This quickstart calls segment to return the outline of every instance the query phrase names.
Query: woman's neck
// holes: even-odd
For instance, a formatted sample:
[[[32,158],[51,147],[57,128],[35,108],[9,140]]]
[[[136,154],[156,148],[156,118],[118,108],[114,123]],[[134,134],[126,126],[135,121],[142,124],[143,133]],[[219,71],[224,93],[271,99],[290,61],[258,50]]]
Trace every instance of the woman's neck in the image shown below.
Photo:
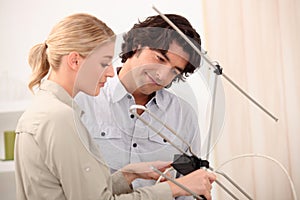
[[[49,74],[48,80],[50,80],[57,83],[58,84],[65,89],[68,94],[73,98],[75,97],[75,95],[79,92],[74,91],[74,82],[70,79],[65,79],[66,75],[60,75],[60,74],[53,71],[51,71],[50,76]]]

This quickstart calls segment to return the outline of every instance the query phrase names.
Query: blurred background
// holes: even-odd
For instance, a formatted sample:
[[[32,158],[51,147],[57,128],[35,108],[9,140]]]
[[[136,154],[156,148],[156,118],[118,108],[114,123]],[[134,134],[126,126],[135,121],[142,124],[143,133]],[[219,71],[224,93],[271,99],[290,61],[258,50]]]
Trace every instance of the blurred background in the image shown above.
[[[50,1],[38,0],[0,0],[0,9],[0,143],[0,200],[15,200],[14,163],[5,156],[5,131],[13,131],[20,116],[29,103],[32,96],[27,86],[30,75],[30,68],[27,62],[27,58],[30,48],[36,44],[45,41],[52,27],[65,16],[79,12],[88,13],[94,15],[108,24],[117,35],[127,32],[138,19],[142,20],[148,16],[158,14],[152,9],[153,5],[164,13],[175,13],[185,16],[201,35],[203,47],[212,61],[216,61],[223,67],[223,72],[274,115],[278,120],[277,122],[251,102],[227,81],[222,77],[218,77],[217,104],[212,123],[213,140],[209,151],[209,161],[215,169],[228,175],[234,180],[254,199],[295,199],[296,195],[300,196],[300,122],[300,82],[297,77],[300,71],[300,0],[294,0],[188,0],[184,1],[176,0],[135,0],[121,1],[113,0],[107,1],[91,0],[87,1],[79,0],[54,0]],[[204,62],[202,70],[195,74],[187,81],[186,85],[174,85],[171,89],[191,103],[198,112],[200,126],[203,134],[207,137],[209,129],[212,103],[211,96],[213,77],[209,67]],[[215,199],[232,199],[228,194],[214,183],[213,195]],[[219,179],[240,199],[246,199],[224,179],[218,174]]]

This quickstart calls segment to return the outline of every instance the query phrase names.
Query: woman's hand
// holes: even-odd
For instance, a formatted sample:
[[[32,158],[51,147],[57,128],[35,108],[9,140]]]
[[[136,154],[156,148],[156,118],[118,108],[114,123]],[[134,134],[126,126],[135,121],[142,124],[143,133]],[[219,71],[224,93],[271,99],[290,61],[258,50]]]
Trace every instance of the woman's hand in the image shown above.
[[[122,173],[130,185],[131,183],[131,182],[137,178],[147,179],[151,179],[156,180],[158,179],[160,175],[152,170],[151,167],[152,166],[156,168],[162,172],[164,172],[167,168],[171,167],[171,162],[157,161],[153,161],[155,162],[148,162],[134,163],[127,165],[121,169]]]

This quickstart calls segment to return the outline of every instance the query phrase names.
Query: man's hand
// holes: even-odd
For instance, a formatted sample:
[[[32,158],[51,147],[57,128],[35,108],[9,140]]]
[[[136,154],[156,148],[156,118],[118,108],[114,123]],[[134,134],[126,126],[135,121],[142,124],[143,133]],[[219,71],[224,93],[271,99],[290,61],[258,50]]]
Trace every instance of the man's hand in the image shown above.
[[[202,169],[199,169],[175,180],[178,182],[188,188],[194,192],[199,195],[203,195],[205,196],[207,200],[211,200],[211,193],[212,185],[211,185],[216,179],[216,175],[213,173],[206,171]],[[168,181],[168,182],[170,186],[174,197],[181,196],[187,196],[192,194],[189,194],[189,193],[173,183]]]

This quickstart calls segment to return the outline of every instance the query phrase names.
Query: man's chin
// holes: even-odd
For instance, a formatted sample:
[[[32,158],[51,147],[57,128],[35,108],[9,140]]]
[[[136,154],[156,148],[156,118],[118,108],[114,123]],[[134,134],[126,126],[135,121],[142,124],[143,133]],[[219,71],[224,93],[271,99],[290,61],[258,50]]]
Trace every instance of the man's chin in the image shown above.
[[[150,95],[157,91],[162,89],[163,87],[152,86],[154,85],[152,84],[150,85],[145,86],[139,90],[141,91],[141,92],[146,95]]]

